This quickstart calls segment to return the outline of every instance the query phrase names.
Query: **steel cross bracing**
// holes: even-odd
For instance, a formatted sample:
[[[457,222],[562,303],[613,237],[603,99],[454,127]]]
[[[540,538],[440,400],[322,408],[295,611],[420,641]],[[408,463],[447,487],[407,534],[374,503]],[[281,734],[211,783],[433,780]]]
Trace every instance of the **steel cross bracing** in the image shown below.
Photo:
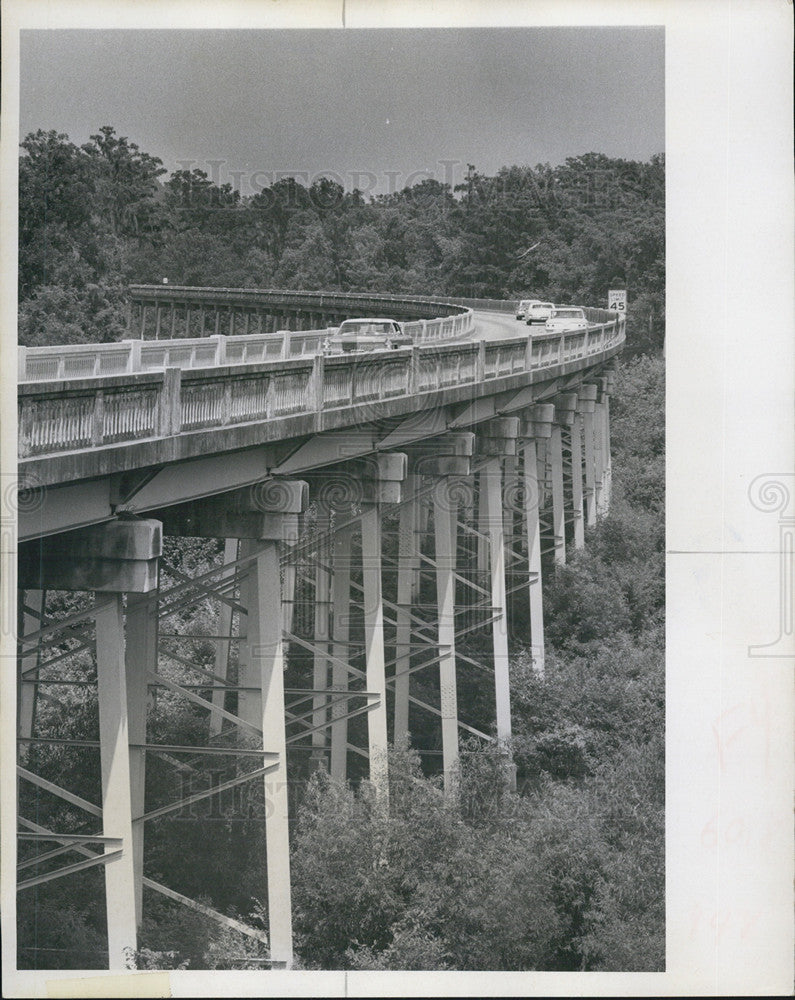
[[[128,647],[128,678],[138,692],[129,709],[129,776],[119,784],[103,769],[103,807],[35,773],[28,761],[36,744],[105,751],[108,739],[80,740],[41,734],[36,704],[46,700],[68,711],[70,702],[54,700],[42,687],[77,691],[100,687],[100,718],[126,720],[118,689],[108,685],[107,663],[123,673],[125,664],[113,650],[111,636],[123,634],[124,610],[120,595],[97,594],[93,606],[57,618],[46,591],[29,591],[20,611],[20,782],[82,811],[103,830],[52,830],[21,816],[20,890],[101,865],[123,893],[133,885],[138,921],[143,886],[200,911],[271,947],[271,964],[290,964],[289,911],[279,948],[266,935],[143,876],[144,824],[279,771],[280,751],[269,746],[272,723],[263,728],[263,716],[280,705],[283,750],[345,779],[351,756],[370,763],[370,780],[384,781],[373,769],[373,751],[385,747],[388,703],[392,740],[409,721],[408,706],[442,725],[443,748],[423,747],[422,754],[443,756],[446,790],[454,795],[459,731],[492,742],[488,719],[477,725],[458,717],[455,675],[485,678],[495,688],[499,739],[506,738],[499,705],[508,697],[504,667],[508,632],[531,646],[537,670],[543,670],[542,576],[565,559],[567,545],[582,546],[584,529],[609,502],[609,423],[606,388],[601,395],[585,391],[576,409],[565,402],[555,406],[535,406],[519,429],[498,419],[485,434],[484,452],[470,459],[465,475],[408,476],[412,483],[398,500],[374,501],[378,516],[377,550],[364,530],[365,506],[320,521],[322,530],[298,532],[298,519],[286,524],[277,541],[226,542],[220,562],[193,576],[159,556],[162,578],[154,593],[128,596],[126,618],[143,645]],[[292,685],[269,697],[244,663],[264,625],[255,613],[253,633],[250,621],[252,579],[266,586],[261,562],[278,552],[280,642]],[[161,691],[183,700],[208,717],[206,741],[193,747],[147,741],[146,707]],[[237,773],[204,789],[184,788],[181,795],[144,810],[145,755],[154,754],[185,779],[203,774],[202,761],[213,755],[237,761]],[[208,607],[206,632],[170,622],[196,605]],[[115,918],[109,933],[110,963],[118,962],[120,943],[135,927]],[[474,632],[486,639],[493,634],[492,656],[473,657],[460,643]],[[380,583],[376,616],[368,603],[374,568]],[[184,648],[198,642],[214,646],[214,661]],[[54,867],[69,852],[81,856],[78,862]],[[440,481],[455,499],[439,500]]]

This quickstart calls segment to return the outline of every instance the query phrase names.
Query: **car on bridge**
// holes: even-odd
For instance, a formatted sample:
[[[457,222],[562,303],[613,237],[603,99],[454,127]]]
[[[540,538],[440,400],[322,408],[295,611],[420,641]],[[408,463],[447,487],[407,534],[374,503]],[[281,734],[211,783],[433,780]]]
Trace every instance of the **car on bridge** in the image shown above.
[[[588,323],[582,308],[571,306],[557,306],[552,312],[545,324],[545,331],[550,332],[557,332],[581,330],[587,329]]]
[[[323,344],[324,352],[332,354],[385,349],[395,349],[412,345],[412,338],[404,332],[402,325],[398,321],[387,318],[354,318],[343,321],[336,332],[327,337]]]
[[[520,320],[525,318],[530,307],[539,302],[539,300],[533,299],[526,299],[519,302],[516,313],[516,319]]]
[[[535,323],[543,323],[550,318],[555,308],[554,304],[551,302],[535,301],[529,308],[525,314],[526,325],[531,325]]]

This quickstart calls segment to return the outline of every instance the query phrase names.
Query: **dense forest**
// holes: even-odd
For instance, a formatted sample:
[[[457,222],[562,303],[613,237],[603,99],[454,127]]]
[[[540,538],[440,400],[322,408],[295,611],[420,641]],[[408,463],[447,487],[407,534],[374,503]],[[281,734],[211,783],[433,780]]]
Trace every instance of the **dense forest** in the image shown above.
[[[173,284],[420,293],[502,298],[533,297],[604,307],[609,287],[628,288],[633,321],[632,353],[661,346],[664,320],[664,158],[656,155],[647,163],[614,159],[594,153],[568,159],[562,166],[509,166],[490,177],[476,172],[455,189],[430,178],[391,194],[367,198],[322,175],[306,186],[289,176],[246,198],[228,184],[214,184],[201,169],[177,170],[167,180],[161,162],[106,125],[82,147],[54,131],[29,134],[21,144],[19,226],[20,343],[27,344],[115,341],[124,335],[124,293],[128,283],[168,281]]]
[[[629,288],[628,348],[619,367],[611,405],[613,470],[612,506],[563,568],[544,561],[547,662],[543,681],[531,669],[530,651],[513,635],[511,671],[515,791],[504,753],[476,739],[463,744],[458,798],[444,800],[431,731],[391,750],[389,812],[380,808],[362,781],[339,786],[296,754],[293,764],[292,883],[298,968],[315,969],[659,970],[664,968],[664,366],[659,350],[664,336],[664,164],[661,156],[644,165],[590,154],[556,167],[510,167],[454,192],[433,181],[369,201],[322,178],[308,187],[286,180],[246,200],[197,171],[175,173],[165,182],[160,162],[105,127],[83,148],[52,132],[27,136],[20,164],[20,341],[26,344],[110,340],[122,337],[125,288],[131,280],[215,285],[341,289],[511,297],[529,294],[599,306],[611,285]],[[246,799],[157,818],[147,825],[146,875],[267,932],[262,785]],[[104,966],[104,888],[98,869],[19,894],[19,965],[28,968],[96,968]],[[147,890],[137,968],[256,969],[267,965],[267,946]],[[26,766],[91,801],[99,801],[99,760],[91,746],[66,751],[60,739],[96,739],[96,688],[77,684],[52,691],[40,704],[37,726],[54,742],[30,745]],[[162,691],[149,709],[149,739],[181,745],[206,743],[206,716]],[[217,541],[167,539],[162,585],[205,571],[222,551]],[[20,782],[20,811],[60,830],[84,830],[85,815],[40,789]],[[170,764],[154,757],[147,773],[147,811],[185,791]],[[202,601],[173,622],[173,634],[214,633],[216,612]],[[62,651],[77,650],[65,677],[91,677],[92,657],[77,638],[65,638]],[[480,691],[461,683],[459,707],[487,720],[491,707]],[[50,594],[47,613],[57,616],[84,606],[83,595]],[[189,657],[211,668],[215,647],[198,641]],[[208,783],[218,779],[218,761],[206,757],[200,764]],[[303,669],[299,656],[290,653],[287,681]]]

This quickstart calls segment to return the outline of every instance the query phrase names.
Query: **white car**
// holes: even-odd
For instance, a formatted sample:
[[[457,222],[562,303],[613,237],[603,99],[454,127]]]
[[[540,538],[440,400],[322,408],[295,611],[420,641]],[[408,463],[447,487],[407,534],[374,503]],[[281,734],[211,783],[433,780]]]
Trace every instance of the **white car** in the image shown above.
[[[537,301],[533,303],[525,313],[526,324],[531,325],[534,323],[544,323],[552,314],[555,308],[554,304],[550,302]]]
[[[550,332],[561,332],[587,329],[588,323],[582,308],[570,306],[561,306],[554,309],[545,324],[545,331]]]
[[[520,320],[525,318],[528,310],[531,306],[539,302],[539,300],[531,299],[526,299],[519,302],[516,313],[516,319]]]
[[[326,353],[344,353],[356,351],[369,351],[381,349],[394,349],[412,345],[412,338],[404,333],[402,326],[398,321],[386,318],[354,318],[345,320],[335,332],[325,340],[323,347]]]

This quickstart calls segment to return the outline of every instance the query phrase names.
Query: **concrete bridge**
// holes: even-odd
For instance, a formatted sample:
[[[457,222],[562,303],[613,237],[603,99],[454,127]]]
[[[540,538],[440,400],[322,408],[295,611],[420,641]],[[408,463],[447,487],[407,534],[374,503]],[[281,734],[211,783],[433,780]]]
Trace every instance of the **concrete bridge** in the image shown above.
[[[460,735],[510,745],[509,653],[514,640],[531,646],[535,670],[544,673],[542,575],[585,542],[585,531],[610,504],[609,401],[614,361],[625,341],[623,316],[591,308],[588,330],[551,335],[513,321],[513,303],[329,293],[135,286],[131,290],[128,342],[19,351],[19,779],[84,811],[90,832],[66,834],[20,814],[20,891],[102,864],[106,883],[109,965],[122,969],[126,949],[135,947],[146,887],[268,943],[273,967],[292,963],[287,755],[304,768],[327,767],[333,778],[366,777],[384,804],[388,801],[387,744],[410,733],[418,718],[432,719],[439,735],[446,796],[455,796]],[[269,937],[144,876],[146,822],[253,780],[265,785]],[[42,698],[55,703],[62,684],[97,685],[103,802],[89,802],[27,768],[30,746],[45,739],[35,721]],[[145,812],[146,756],[156,754],[183,771],[210,750],[238,762],[236,777]],[[317,351],[327,325],[353,315],[385,315],[403,319],[416,341],[412,348],[328,357]],[[184,699],[206,718],[206,744],[186,747],[147,742],[147,703],[159,689]],[[163,556],[163,536],[223,539],[223,552],[208,572],[190,579]],[[174,631],[174,614],[208,598],[214,606],[213,632],[192,638]],[[456,693],[462,677],[487,689],[494,712],[485,719],[461,718]],[[92,594],[90,607],[63,618],[48,610],[48,590]],[[175,649],[190,638],[214,644],[211,665]],[[470,632],[487,637],[488,654],[477,661],[461,645]],[[78,653],[97,667],[78,680],[64,669]],[[433,678],[434,701],[417,693],[417,673]],[[55,868],[51,859],[72,853],[79,859]],[[285,667],[303,681],[285,689]]]

